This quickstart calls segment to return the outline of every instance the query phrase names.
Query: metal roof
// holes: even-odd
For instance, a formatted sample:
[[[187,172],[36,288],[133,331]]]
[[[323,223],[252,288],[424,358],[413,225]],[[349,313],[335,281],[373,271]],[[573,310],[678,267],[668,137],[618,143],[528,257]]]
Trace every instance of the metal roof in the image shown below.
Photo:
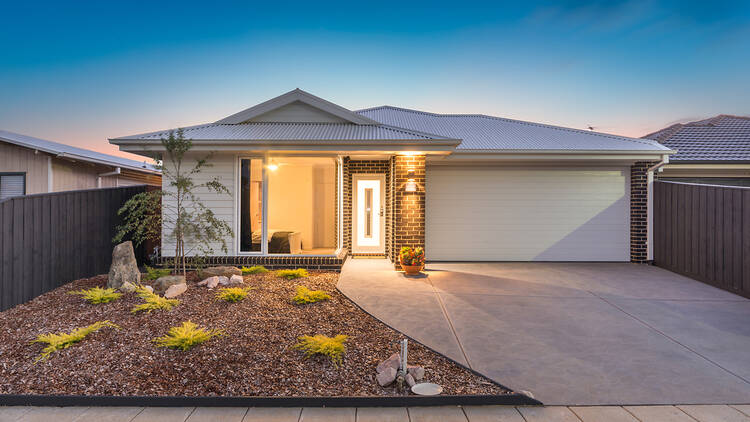
[[[377,125],[360,125],[344,123],[294,123],[260,122],[258,123],[224,124],[214,123],[183,128],[185,139],[204,141],[216,140],[259,141],[284,141],[288,140],[311,141],[318,143],[324,143],[328,141],[347,141],[356,142],[360,141],[389,140],[399,141],[406,140],[428,141],[433,140],[447,140],[451,138],[381,124]],[[168,137],[170,130],[154,132],[111,139],[112,141],[125,140],[157,140]]]
[[[462,143],[455,150],[550,150],[661,151],[668,152],[669,148],[651,140],[631,138],[589,131],[554,126],[477,114],[438,114],[390,106],[382,106],[356,111],[360,114],[385,124],[462,139]]]
[[[79,161],[89,162],[111,166],[152,173],[161,173],[153,165],[125,158],[110,155],[55,142],[33,137],[3,130],[0,130],[0,141],[6,142],[24,147],[41,151],[51,154],[61,158],[67,158]]]
[[[653,139],[670,148],[677,149],[678,153],[670,157],[670,162],[750,162],[750,117],[726,115],[720,115],[711,118],[684,124],[676,124],[645,136],[644,138]]]

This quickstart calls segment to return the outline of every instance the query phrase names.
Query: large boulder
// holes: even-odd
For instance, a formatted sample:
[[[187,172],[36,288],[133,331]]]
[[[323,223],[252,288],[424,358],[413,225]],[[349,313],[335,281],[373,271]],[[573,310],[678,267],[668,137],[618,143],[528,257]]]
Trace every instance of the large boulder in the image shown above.
[[[155,293],[160,295],[165,293],[169,287],[174,285],[181,284],[185,284],[186,280],[184,276],[180,275],[171,275],[169,276],[164,276],[159,278],[154,282],[153,287]]]
[[[187,284],[185,283],[181,283],[179,284],[175,284],[168,287],[164,294],[164,297],[170,299],[178,296],[187,291]]]
[[[141,276],[134,253],[133,245],[131,241],[126,241],[115,246],[112,255],[112,261],[108,276],[107,288],[119,289],[125,282],[135,285],[140,284]]]
[[[210,267],[198,270],[197,273],[198,277],[202,280],[210,277],[217,276],[221,276],[229,278],[233,275],[242,275],[242,272],[239,268],[230,266],[216,266],[214,267]]]

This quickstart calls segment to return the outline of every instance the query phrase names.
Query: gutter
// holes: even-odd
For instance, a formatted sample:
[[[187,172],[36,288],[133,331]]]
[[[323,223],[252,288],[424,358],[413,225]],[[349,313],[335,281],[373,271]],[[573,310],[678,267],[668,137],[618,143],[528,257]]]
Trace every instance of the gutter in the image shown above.
[[[653,261],[653,210],[654,196],[653,191],[654,171],[661,171],[663,166],[669,162],[669,158],[668,155],[663,155],[661,160],[656,164],[647,169],[647,261]]]

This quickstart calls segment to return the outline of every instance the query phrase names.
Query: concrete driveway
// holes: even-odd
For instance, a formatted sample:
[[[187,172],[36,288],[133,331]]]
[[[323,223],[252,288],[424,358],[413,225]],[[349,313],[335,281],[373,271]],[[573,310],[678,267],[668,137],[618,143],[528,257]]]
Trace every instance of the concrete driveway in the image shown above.
[[[515,390],[527,390],[546,404],[583,405],[616,404],[685,404],[750,403],[750,301],[732,294],[653,266],[623,263],[449,263],[429,264],[424,278],[408,278],[394,271],[388,261],[372,259],[349,259],[343,268],[338,288],[364,309],[387,324],[451,358]]]

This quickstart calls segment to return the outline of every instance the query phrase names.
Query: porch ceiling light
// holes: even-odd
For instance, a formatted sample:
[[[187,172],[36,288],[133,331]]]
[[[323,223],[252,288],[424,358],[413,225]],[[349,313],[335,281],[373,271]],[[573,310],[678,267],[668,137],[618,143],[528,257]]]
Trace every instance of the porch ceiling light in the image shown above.
[[[267,168],[272,171],[276,171],[278,168],[279,167],[278,164],[277,164],[272,161],[267,165]]]

